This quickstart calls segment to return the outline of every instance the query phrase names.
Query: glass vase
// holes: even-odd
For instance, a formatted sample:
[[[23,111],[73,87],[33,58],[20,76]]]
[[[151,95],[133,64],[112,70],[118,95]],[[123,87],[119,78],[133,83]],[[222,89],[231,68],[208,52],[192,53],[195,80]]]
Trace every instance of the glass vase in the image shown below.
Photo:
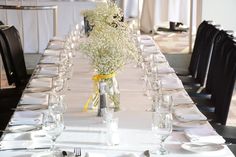
[[[111,77],[113,78],[103,79],[100,81],[104,81],[106,84],[107,103],[106,104],[107,106],[105,107],[113,108],[115,112],[120,110],[120,92],[118,83],[116,77]]]

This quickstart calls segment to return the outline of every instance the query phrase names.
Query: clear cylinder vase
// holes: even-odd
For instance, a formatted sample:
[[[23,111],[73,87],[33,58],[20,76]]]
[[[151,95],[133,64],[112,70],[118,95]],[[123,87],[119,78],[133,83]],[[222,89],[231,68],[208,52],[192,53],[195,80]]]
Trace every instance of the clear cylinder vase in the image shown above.
[[[106,84],[107,103],[106,104],[107,106],[105,107],[113,108],[115,112],[120,110],[120,92],[118,83],[116,77],[111,77],[113,78],[104,79],[100,81],[104,81]]]

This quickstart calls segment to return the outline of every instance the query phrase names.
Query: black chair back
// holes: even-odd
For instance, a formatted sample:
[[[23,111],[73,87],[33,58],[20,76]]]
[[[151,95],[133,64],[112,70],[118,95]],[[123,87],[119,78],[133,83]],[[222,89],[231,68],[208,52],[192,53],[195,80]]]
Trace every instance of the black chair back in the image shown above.
[[[203,21],[199,26],[197,30],[197,32],[194,44],[192,55],[190,60],[189,71],[191,75],[195,78],[197,74],[197,70],[198,66],[200,53],[199,48],[201,46],[202,42],[203,41],[201,41],[204,36],[206,31],[207,31],[207,26],[209,25],[207,21]]]
[[[228,33],[223,30],[221,30],[217,36],[215,40],[215,43],[213,49],[210,63],[209,68],[206,84],[206,86],[205,88],[207,93],[211,93],[212,92],[213,84],[215,83],[213,83],[215,79],[219,79],[218,78],[217,76],[221,75],[220,74],[216,74],[220,71],[217,69],[221,68],[220,65],[221,67],[220,61],[221,63],[224,58],[223,55],[225,55],[224,51],[227,52],[229,52],[232,47],[232,37],[227,34]]]
[[[209,70],[209,65],[211,58],[211,56],[215,42],[215,39],[219,31],[216,27],[210,24],[207,26],[207,30],[204,35],[204,36],[201,40],[201,45],[199,48],[200,53],[199,56],[199,61],[197,70],[197,74],[196,79],[201,85],[201,86],[205,87],[206,83],[208,68]]]
[[[25,63],[23,50],[22,47],[20,38],[19,34],[17,30],[14,26],[10,26],[12,27],[5,28],[0,30],[0,34],[1,34],[6,43],[7,50],[9,54],[10,58],[10,60],[14,69],[15,79],[15,83],[16,87],[21,87],[27,83],[28,79]]]
[[[0,20],[0,25],[4,25],[5,24],[1,21]]]
[[[217,75],[218,79],[214,81],[214,88],[213,88],[211,101],[212,103],[215,107],[215,113],[216,117],[215,122],[225,125],[226,123],[232,96],[233,93],[236,76],[236,47],[232,40],[231,45],[228,44],[227,48],[223,49],[222,55],[222,59],[219,64],[220,64]]]
[[[7,50],[6,44],[2,36],[0,34],[0,52],[1,54],[4,67],[8,82],[9,85],[11,85],[15,82],[14,69],[11,62],[9,54]]]

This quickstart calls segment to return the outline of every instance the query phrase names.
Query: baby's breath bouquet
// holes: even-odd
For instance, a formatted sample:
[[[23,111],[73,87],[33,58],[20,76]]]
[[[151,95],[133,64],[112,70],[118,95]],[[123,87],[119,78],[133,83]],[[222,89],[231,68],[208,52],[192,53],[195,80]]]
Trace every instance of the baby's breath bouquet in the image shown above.
[[[113,106],[115,110],[119,110],[119,103],[120,105],[119,96],[119,90],[113,85],[115,84],[117,87],[117,82],[114,83],[114,79],[115,73],[119,70],[128,62],[132,60],[136,60],[138,55],[137,54],[137,50],[133,39],[129,30],[125,23],[121,22],[113,18],[115,16],[111,16],[111,13],[118,13],[115,4],[110,5],[111,9],[116,8],[114,12],[109,9],[101,9],[99,5],[95,10],[98,12],[90,18],[88,17],[94,24],[93,28],[88,38],[80,45],[80,49],[90,60],[92,65],[96,72],[96,74],[93,79],[98,82],[101,81],[106,81],[109,91],[108,95]],[[98,96],[97,94],[93,99],[93,104],[96,104],[96,100]],[[107,3],[105,8],[108,7]],[[111,18],[114,20],[108,20]]]
[[[82,14],[85,18],[85,22],[89,30],[87,31],[91,31],[92,30],[94,26],[103,25],[108,25],[114,27],[120,26],[124,24],[122,21],[123,15],[121,10],[115,3],[111,2],[106,2],[108,3],[101,3],[97,5],[95,9],[90,9],[82,11]]]

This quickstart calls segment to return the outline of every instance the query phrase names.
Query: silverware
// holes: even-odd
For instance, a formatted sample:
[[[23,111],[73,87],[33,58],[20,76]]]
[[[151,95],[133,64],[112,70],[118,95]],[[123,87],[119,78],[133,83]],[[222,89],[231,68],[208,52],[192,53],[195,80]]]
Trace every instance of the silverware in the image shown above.
[[[75,147],[74,149],[74,153],[75,157],[81,157],[81,148],[79,147]]]

